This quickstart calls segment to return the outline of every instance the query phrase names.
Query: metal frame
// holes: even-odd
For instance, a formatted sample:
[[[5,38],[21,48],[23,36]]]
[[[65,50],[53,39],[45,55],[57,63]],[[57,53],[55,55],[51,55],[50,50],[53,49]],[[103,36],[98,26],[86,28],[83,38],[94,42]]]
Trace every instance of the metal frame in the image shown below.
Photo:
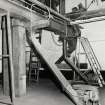
[[[63,61],[65,61],[72,69],[73,70],[87,83],[88,83],[88,79],[85,77],[75,65],[75,64],[72,63],[67,56],[67,40],[65,39],[63,39],[63,53],[61,57],[55,62],[55,64],[59,64]]]
[[[14,105],[15,92],[14,89],[14,75],[13,64],[12,51],[12,43],[11,30],[11,25],[10,21],[11,21],[9,12],[7,12],[7,14],[1,17],[4,18],[5,18],[5,24],[6,32],[8,39],[7,37],[8,41],[7,39],[8,48],[7,46],[8,52],[8,54],[6,55],[1,55],[2,59],[5,57],[9,58],[8,59],[8,63],[10,68],[8,69],[8,73],[9,77],[8,75],[9,79],[8,77],[9,81],[9,94],[11,102],[12,105]]]

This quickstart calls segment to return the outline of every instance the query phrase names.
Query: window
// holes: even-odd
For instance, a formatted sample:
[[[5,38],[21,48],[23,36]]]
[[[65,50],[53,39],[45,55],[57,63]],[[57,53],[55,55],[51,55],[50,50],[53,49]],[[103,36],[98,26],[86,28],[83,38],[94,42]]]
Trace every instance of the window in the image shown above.
[[[38,0],[43,3],[49,7],[51,7],[53,10],[58,11],[59,11],[58,7],[60,3],[60,0]]]

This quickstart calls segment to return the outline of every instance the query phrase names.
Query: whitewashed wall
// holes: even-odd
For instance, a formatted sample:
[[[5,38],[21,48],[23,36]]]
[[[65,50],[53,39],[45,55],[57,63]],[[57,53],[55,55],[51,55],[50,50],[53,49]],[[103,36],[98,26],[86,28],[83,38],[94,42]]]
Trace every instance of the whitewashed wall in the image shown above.
[[[62,46],[59,46],[55,44],[54,40],[57,42],[57,44],[59,44],[57,41],[58,40],[58,35],[54,35],[55,34],[48,31],[45,31],[43,30],[43,32],[42,32],[43,34],[42,34],[42,43],[41,43],[43,47],[47,50],[48,53],[51,57],[52,60],[56,61],[62,55]],[[54,40],[53,40],[52,35],[53,35],[54,38]],[[51,34],[53,34],[51,35]],[[61,43],[60,44],[61,44]]]
[[[95,53],[103,69],[105,70],[105,21],[103,21],[99,22],[91,23],[83,25],[84,29],[82,31],[82,36],[84,36],[88,38],[91,43],[92,46],[94,51],[95,51]]]

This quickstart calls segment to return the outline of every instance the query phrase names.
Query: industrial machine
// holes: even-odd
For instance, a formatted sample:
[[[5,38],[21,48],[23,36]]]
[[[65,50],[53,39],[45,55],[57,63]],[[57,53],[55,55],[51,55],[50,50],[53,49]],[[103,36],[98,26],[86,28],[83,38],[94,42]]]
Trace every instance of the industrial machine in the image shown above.
[[[83,93],[80,95],[79,89],[75,89],[77,88],[71,84],[63,75],[59,69],[56,64],[61,63],[63,60],[67,64],[75,71],[77,75],[79,75],[81,79],[80,79],[86,86],[93,85],[88,79],[88,77],[84,74],[88,74],[86,73],[82,73],[78,67],[72,62],[70,60],[68,55],[69,55],[76,49],[77,39],[79,37],[81,37],[80,25],[78,24],[83,24],[89,21],[81,22],[71,20],[71,16],[76,14],[66,14],[66,18],[64,15],[64,7],[62,7],[62,3],[64,3],[64,0],[59,1],[60,3],[53,4],[51,1],[47,4],[46,2],[46,5],[40,1],[30,0],[1,0],[0,3],[0,7],[4,12],[5,14],[9,13],[9,17],[7,18],[13,18],[13,17],[21,19],[27,21],[25,22],[30,24],[26,24],[26,37],[31,48],[34,52],[35,53],[37,53],[38,57],[43,60],[50,69],[55,76],[59,82],[61,86],[63,91],[66,92],[72,101],[75,105],[82,105],[85,103],[86,105],[89,100],[89,102],[91,101],[97,105],[99,104],[98,98],[96,97],[93,99],[92,100],[93,95],[97,96],[97,88],[96,91],[93,91],[94,89],[90,87],[88,91],[87,88],[81,92]],[[37,40],[37,39],[32,37],[34,31],[39,30],[47,30],[53,32],[58,35],[63,44],[62,49],[62,56],[57,60],[59,61],[55,62],[51,59],[49,59],[50,57],[47,52],[41,45]],[[104,81],[100,73],[101,68],[97,59],[90,45],[89,44],[88,40],[85,38],[81,38],[81,43],[83,47],[89,61],[91,65],[93,72],[93,73],[96,77],[96,81],[97,86],[101,86],[101,88],[104,84]],[[11,92],[10,97],[11,95],[11,99],[13,102],[13,92],[14,91],[10,90]],[[58,12],[57,13],[56,7],[59,5],[60,8]],[[1,5],[6,3],[8,5],[5,7]],[[11,83],[11,89],[13,89],[12,82]],[[90,18],[90,14],[89,16],[86,15],[87,17]],[[88,97],[88,100],[86,100],[86,97]],[[85,14],[83,10],[83,15]],[[10,25],[9,21],[8,24],[9,25]],[[52,3],[53,5],[53,6],[51,5]],[[80,12],[79,15],[81,15]],[[91,96],[91,97],[88,96],[92,95]],[[94,99],[97,98],[96,100]],[[8,7],[9,5],[9,9]]]

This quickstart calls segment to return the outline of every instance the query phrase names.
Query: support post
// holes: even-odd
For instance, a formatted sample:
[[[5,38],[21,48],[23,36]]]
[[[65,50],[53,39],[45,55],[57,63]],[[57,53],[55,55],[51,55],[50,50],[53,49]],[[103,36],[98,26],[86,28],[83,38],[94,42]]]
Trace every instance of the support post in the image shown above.
[[[9,76],[8,72],[9,70],[8,57],[6,57],[2,59],[2,63],[3,75],[3,91],[4,95],[9,96],[9,78],[8,80]],[[2,17],[2,28],[1,26],[2,30],[2,55],[7,55],[8,53],[8,41],[6,40],[8,40],[7,36],[6,25],[6,17]]]
[[[15,85],[15,95],[18,97],[22,96],[26,94],[26,72],[25,57],[25,38],[26,40],[25,35],[25,29],[23,21],[16,19],[13,18],[12,21],[12,31],[13,37],[12,35],[13,41],[13,59],[14,65]]]
[[[65,15],[65,0],[60,0],[60,14]]]
[[[2,36],[1,23],[1,16],[0,18],[0,55],[2,55]],[[0,73],[2,73],[2,58],[0,58]],[[0,81],[1,81],[1,80],[0,79]]]
[[[11,37],[12,39],[11,34],[11,23],[10,14],[9,12],[4,16],[2,18],[2,29],[3,37],[2,41],[3,45],[2,43],[3,47],[1,48],[3,48],[2,55],[0,57],[2,58],[3,64],[2,63],[3,69],[3,84],[4,94],[8,96],[10,96],[10,97],[12,104],[14,104],[14,100],[15,96],[14,91],[14,74],[13,70],[14,71],[13,67],[12,54],[12,41]]]

